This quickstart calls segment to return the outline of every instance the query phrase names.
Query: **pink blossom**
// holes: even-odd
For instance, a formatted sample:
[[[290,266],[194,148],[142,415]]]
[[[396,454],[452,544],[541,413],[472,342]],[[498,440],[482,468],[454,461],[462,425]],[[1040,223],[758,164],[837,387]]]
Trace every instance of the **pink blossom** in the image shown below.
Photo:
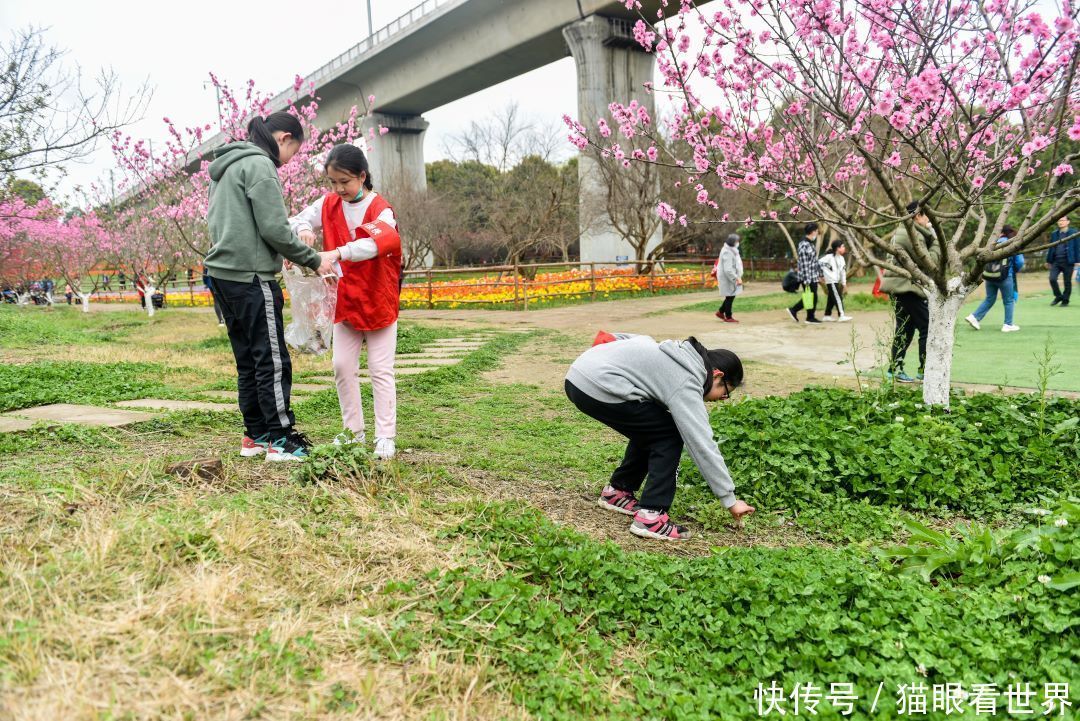
[[[759,177],[756,173],[752,172],[747,172],[744,177],[744,182],[748,185],[752,186],[757,185],[759,181]]]
[[[379,136],[383,136],[389,133],[390,131],[391,130],[387,127],[380,125],[378,128]]]
[[[676,212],[669,204],[661,201],[657,207],[657,213],[660,218],[669,224],[672,224],[676,218]]]
[[[986,179],[985,177],[980,175],[973,178],[972,181],[972,185],[976,188],[981,188],[984,186]]]
[[[1070,164],[1062,163],[1055,167],[1052,172],[1055,177],[1060,177],[1066,174],[1073,174],[1073,168]]]
[[[599,131],[602,137],[606,138],[610,136],[612,132],[605,119],[600,118],[597,123]]]
[[[902,158],[899,151],[894,151],[885,161],[884,159],[884,164],[893,167],[899,167],[902,162]]]

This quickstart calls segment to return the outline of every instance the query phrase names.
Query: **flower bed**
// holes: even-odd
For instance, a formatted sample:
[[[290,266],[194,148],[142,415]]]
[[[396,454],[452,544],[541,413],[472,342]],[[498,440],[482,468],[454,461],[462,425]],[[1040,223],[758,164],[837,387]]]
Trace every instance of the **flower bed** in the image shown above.
[[[673,270],[640,275],[632,268],[596,269],[595,274],[582,270],[538,274],[533,280],[503,274],[449,281],[425,282],[409,282],[402,288],[401,308],[415,308],[433,306],[453,308],[471,304],[511,304],[515,303],[542,304],[561,299],[577,300],[591,297],[602,298],[617,294],[642,294],[684,289],[716,288],[716,280],[708,276],[703,284],[701,271]]]

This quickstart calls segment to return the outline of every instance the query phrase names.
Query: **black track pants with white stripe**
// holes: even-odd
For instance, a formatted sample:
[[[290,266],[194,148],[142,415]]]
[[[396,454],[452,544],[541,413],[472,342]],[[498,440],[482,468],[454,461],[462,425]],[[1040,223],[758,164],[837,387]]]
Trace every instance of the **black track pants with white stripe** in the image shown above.
[[[239,403],[247,435],[254,438],[267,434],[274,439],[284,436],[295,423],[290,404],[292,377],[291,362],[285,342],[282,311],[285,302],[280,288],[276,282],[261,281],[256,276],[249,284],[213,278],[213,292],[224,316],[237,367]]]

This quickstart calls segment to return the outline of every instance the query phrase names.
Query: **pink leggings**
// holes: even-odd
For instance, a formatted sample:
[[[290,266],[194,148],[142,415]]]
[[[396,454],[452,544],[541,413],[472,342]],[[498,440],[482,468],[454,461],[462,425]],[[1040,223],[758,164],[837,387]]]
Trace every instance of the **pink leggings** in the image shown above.
[[[343,322],[334,325],[333,342],[333,367],[344,426],[358,435],[364,432],[364,421],[358,370],[359,358],[363,344],[367,342],[368,366],[373,388],[376,438],[396,438],[396,384],[394,366],[396,347],[397,322],[385,328],[373,331],[358,331]]]

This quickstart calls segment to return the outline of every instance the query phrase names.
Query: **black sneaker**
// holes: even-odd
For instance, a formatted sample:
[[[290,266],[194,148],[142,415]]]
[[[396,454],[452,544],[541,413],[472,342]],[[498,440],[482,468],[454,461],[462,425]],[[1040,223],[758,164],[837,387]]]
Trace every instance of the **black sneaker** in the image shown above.
[[[816,318],[809,318],[805,321],[808,323],[815,324],[820,324],[823,322],[822,321]]]
[[[266,450],[266,462],[274,462],[302,461],[307,459],[309,450],[313,444],[302,432],[291,429],[286,436],[274,440]]]
[[[798,317],[797,312],[793,310],[790,308],[788,308],[787,311],[794,322],[798,323],[799,321]]]
[[[1063,298],[1057,297],[1051,302],[1050,306],[1055,306],[1061,303]]]

